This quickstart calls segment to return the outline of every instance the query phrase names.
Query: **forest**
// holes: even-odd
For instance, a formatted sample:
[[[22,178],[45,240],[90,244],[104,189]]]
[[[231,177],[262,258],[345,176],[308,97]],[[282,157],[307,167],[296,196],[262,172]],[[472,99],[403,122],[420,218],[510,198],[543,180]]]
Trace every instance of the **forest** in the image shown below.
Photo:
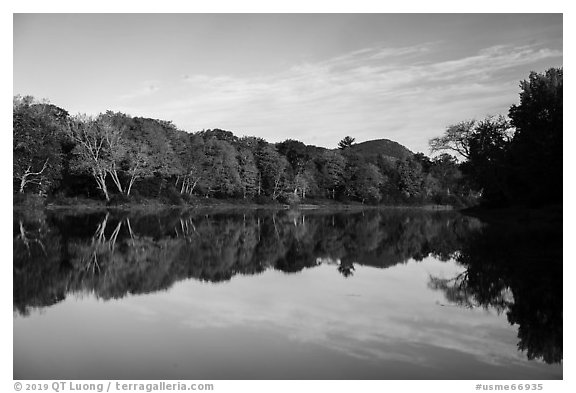
[[[211,129],[194,132],[179,129],[170,121],[138,117],[111,111],[92,116],[82,114],[72,115],[62,108],[30,96],[15,96],[13,102],[13,184],[14,204],[27,206],[66,205],[89,201],[110,205],[155,202],[170,205],[191,205],[217,200],[256,204],[345,203],[380,205],[413,205],[434,204],[464,207],[480,203],[491,206],[538,206],[562,203],[562,68],[552,68],[542,73],[531,72],[528,79],[520,82],[520,103],[511,106],[507,116],[489,116],[481,120],[466,120],[446,127],[444,134],[429,141],[431,156],[412,152],[390,141],[387,146],[396,148],[373,150],[375,141],[356,144],[352,136],[343,137],[335,150],[314,146],[290,139],[272,144],[257,136],[237,136],[231,131]]]

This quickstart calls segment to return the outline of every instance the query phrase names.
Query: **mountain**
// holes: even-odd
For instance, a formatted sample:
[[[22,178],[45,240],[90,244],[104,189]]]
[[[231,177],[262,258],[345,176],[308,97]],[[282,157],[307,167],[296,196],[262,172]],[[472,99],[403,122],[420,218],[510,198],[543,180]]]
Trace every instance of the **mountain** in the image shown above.
[[[352,151],[361,155],[371,161],[376,160],[378,156],[383,156],[391,158],[394,160],[399,159],[405,159],[415,154],[399,143],[386,139],[379,139],[377,140],[372,140],[352,145],[351,147]]]

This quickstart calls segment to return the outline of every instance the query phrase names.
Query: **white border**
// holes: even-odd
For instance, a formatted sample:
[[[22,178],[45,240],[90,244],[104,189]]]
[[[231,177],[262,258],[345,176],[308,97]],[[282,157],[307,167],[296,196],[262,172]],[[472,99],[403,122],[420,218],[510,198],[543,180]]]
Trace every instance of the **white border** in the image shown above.
[[[575,194],[572,179],[574,173],[574,126],[570,110],[573,106],[571,73],[572,69],[572,52],[575,22],[573,8],[569,1],[515,1],[487,0],[475,2],[457,1],[404,1],[391,4],[380,1],[357,0],[351,1],[314,2],[310,0],[297,0],[278,2],[260,0],[164,1],[137,1],[104,0],[89,3],[69,0],[35,1],[11,1],[3,3],[0,24],[2,35],[2,52],[5,56],[2,65],[2,87],[12,86],[12,13],[37,13],[78,12],[87,13],[102,12],[133,13],[137,12],[150,13],[188,12],[201,13],[215,12],[236,13],[300,12],[313,13],[490,13],[564,13],[564,41],[568,41],[568,45],[564,45],[564,68],[568,71],[566,81],[567,115],[565,119],[564,161],[564,194],[566,209],[564,213],[564,303],[565,307],[564,368],[564,381],[542,381],[545,392],[563,392],[576,391],[576,384],[572,373],[573,367],[574,341],[571,337],[574,319],[572,310],[573,286],[569,280],[573,276],[574,270],[568,247],[572,239],[574,218],[573,199]],[[216,384],[216,392],[249,392],[342,391],[383,392],[388,391],[443,392],[473,392],[475,383],[488,384],[502,384],[507,381],[269,381],[198,381]],[[11,225],[7,209],[12,209],[11,178],[11,118],[9,110],[12,98],[6,92],[2,97],[2,112],[3,126],[0,143],[2,149],[0,171],[5,189],[0,196],[6,215],[1,226],[0,238],[4,247],[2,278],[2,309],[3,313],[2,334],[1,385],[4,391],[13,391],[12,370],[12,317],[7,315],[12,308],[12,272],[10,267],[12,258]]]

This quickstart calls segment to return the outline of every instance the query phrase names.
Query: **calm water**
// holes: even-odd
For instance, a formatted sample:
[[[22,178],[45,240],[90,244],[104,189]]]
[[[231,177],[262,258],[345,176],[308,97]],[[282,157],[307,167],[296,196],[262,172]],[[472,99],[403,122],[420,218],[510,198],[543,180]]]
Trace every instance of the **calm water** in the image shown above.
[[[352,213],[335,212],[249,211],[171,211],[156,215],[99,213],[87,214],[40,213],[14,214],[14,379],[562,379],[562,266],[561,227],[545,229],[540,225],[489,225],[457,213],[393,209]]]

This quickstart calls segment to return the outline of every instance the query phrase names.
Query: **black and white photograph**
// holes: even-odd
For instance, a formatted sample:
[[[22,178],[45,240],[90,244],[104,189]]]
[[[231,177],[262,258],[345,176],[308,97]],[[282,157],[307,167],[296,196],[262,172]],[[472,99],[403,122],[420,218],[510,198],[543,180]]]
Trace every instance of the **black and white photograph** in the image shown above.
[[[102,391],[88,381],[113,381],[197,381],[194,390],[218,390],[218,381],[324,381],[466,380],[468,390],[546,390],[546,382],[564,380],[563,363],[563,13],[521,13],[512,13],[13,13],[12,220],[12,378],[25,390],[40,390],[31,381],[75,381],[60,391]]]

